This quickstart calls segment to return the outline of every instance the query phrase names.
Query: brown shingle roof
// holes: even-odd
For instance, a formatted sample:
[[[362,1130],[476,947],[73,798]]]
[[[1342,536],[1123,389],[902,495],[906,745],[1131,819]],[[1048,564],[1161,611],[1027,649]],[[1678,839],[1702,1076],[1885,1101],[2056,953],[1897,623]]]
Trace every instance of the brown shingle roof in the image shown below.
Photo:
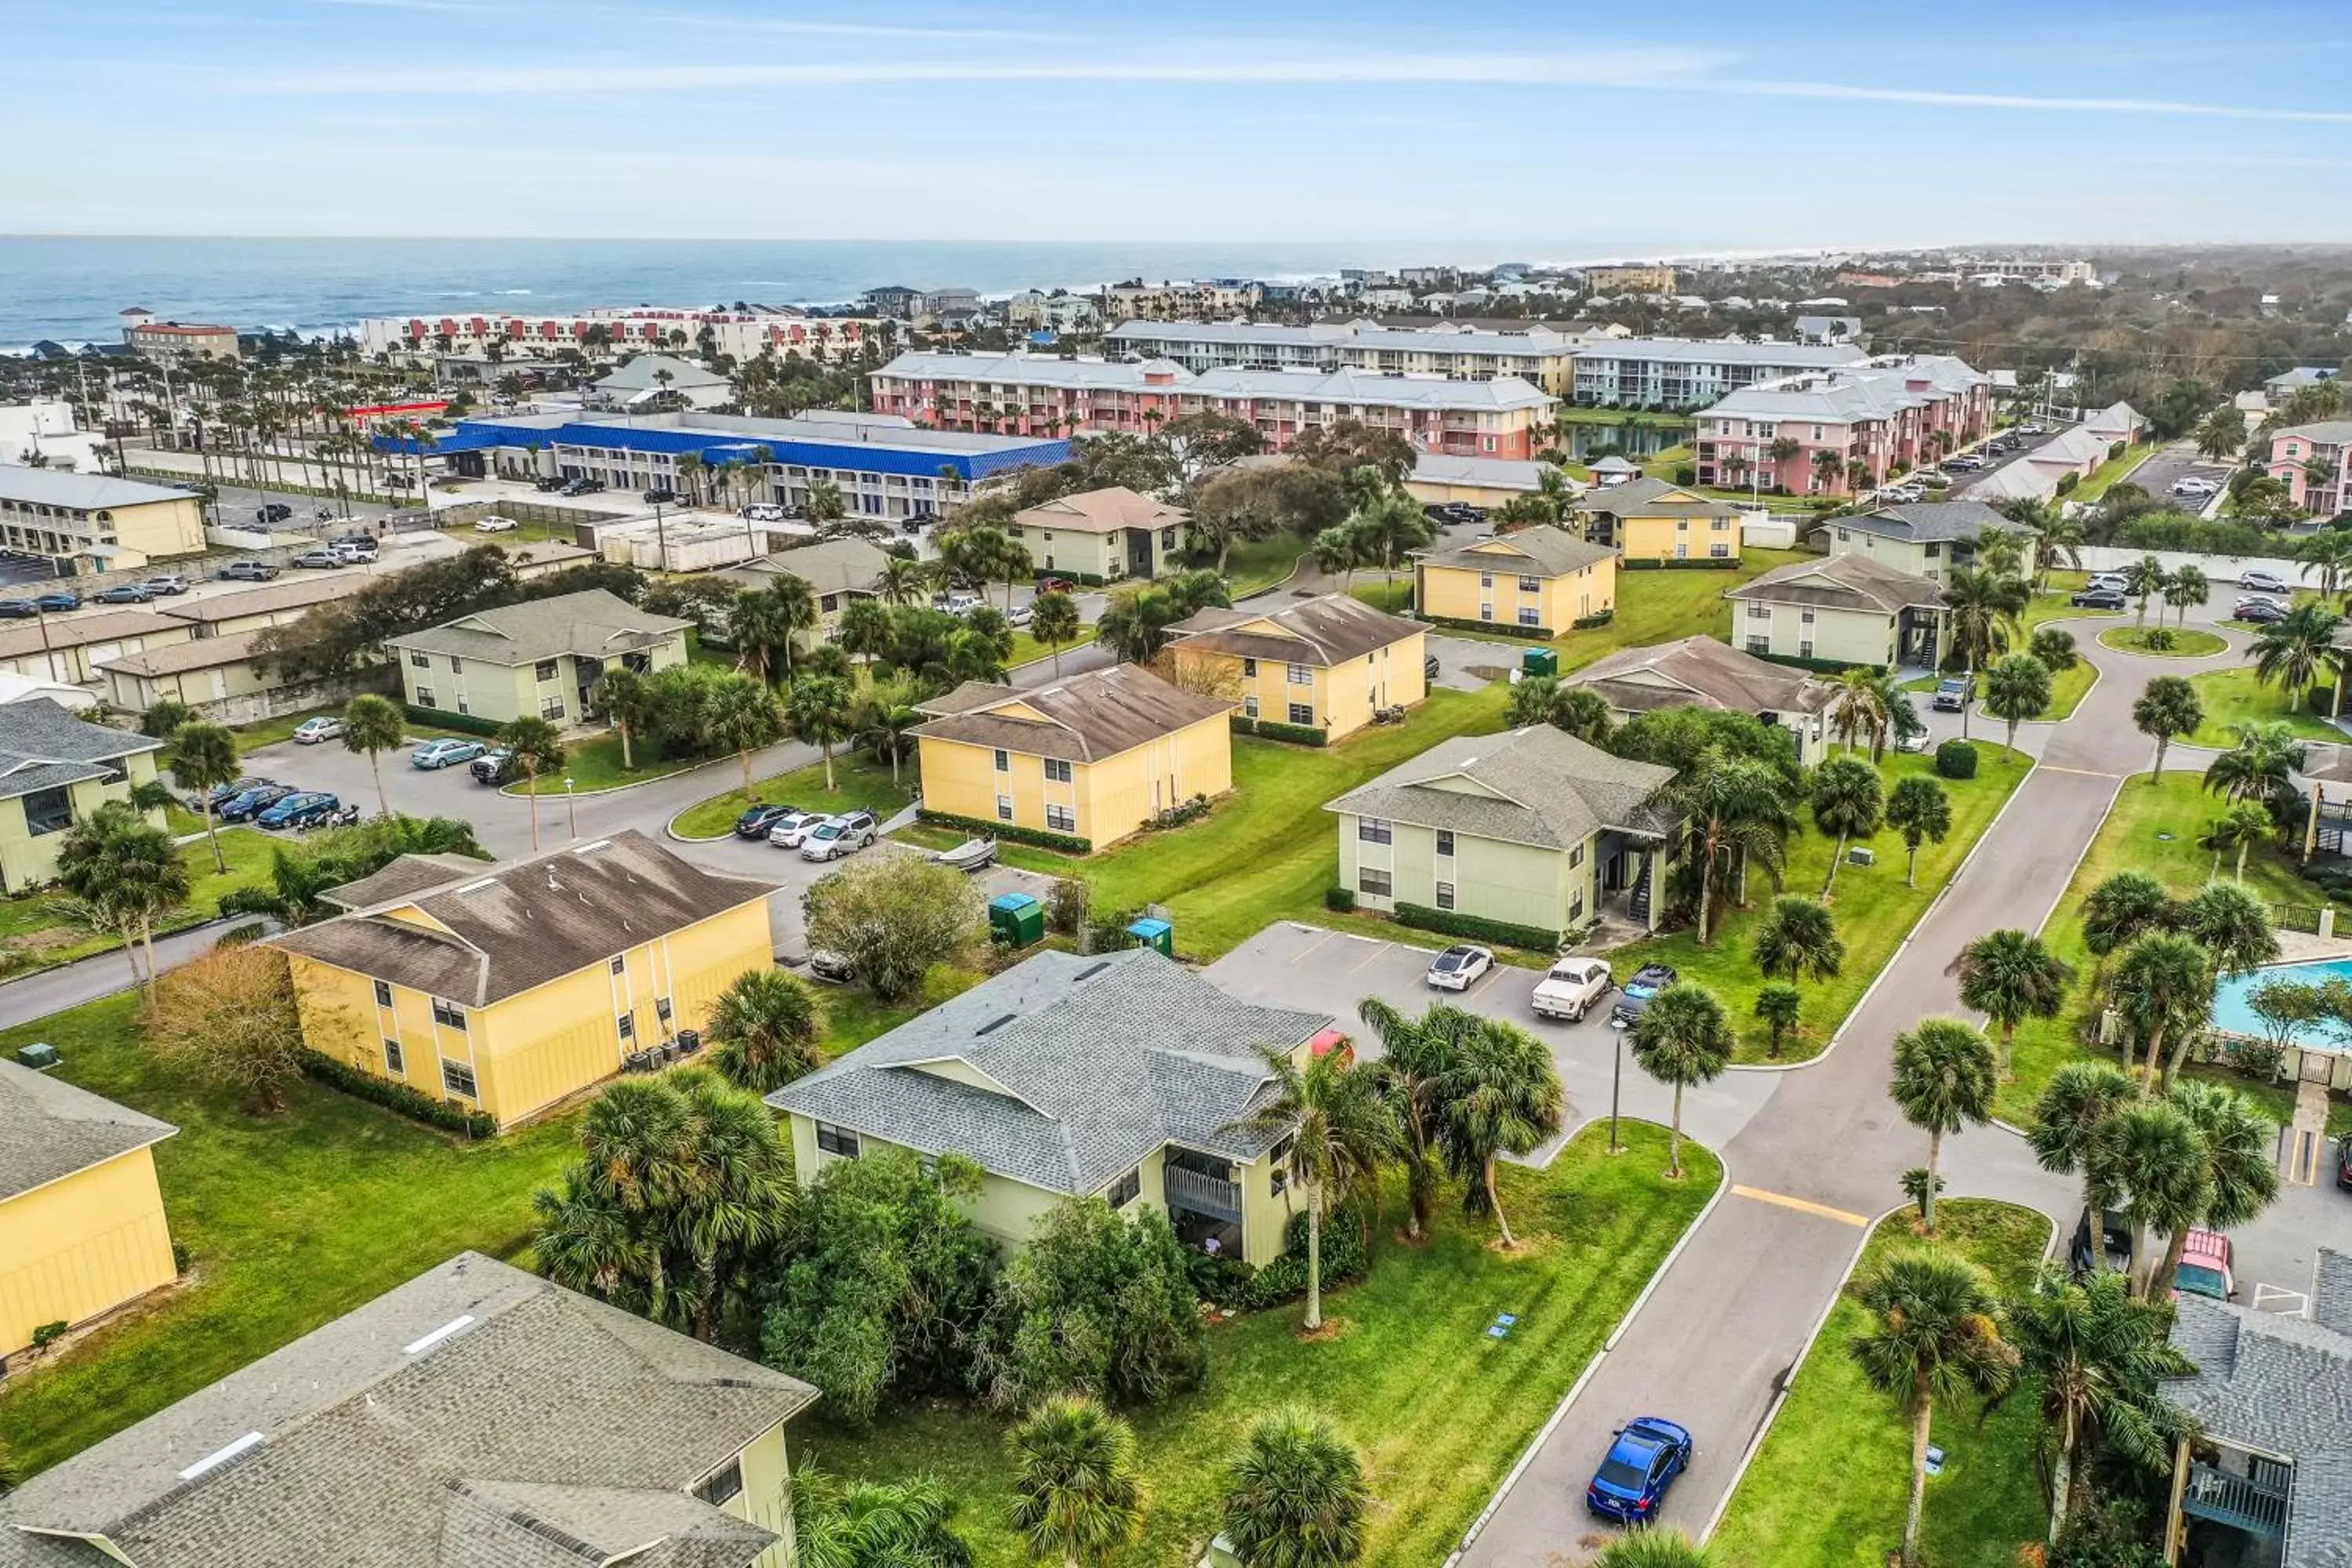
[[[353,594],[367,582],[366,574],[353,572],[311,574],[247,590],[158,606],[159,614],[184,621],[215,624],[240,617],[290,609],[300,609]]]
[[[1832,700],[1828,685],[1794,669],[1768,662],[1706,636],[1695,636],[1674,642],[1623,649],[1565,678],[1565,684],[1591,686],[1621,711],[1636,712],[1674,706],[1693,705],[1748,713],[1819,711]]]
[[[1116,486],[1059,498],[1017,512],[1014,521],[1018,525],[1092,532],[1106,532],[1127,528],[1153,529],[1181,525],[1189,520],[1187,511],[1122,487]]]
[[[142,677],[149,677],[216,668],[247,660],[253,656],[255,645],[268,628],[258,628],[231,635],[189,639],[139,652],[126,653],[95,662],[94,668]]]
[[[633,829],[603,839],[480,868],[476,879],[384,900],[273,940],[289,950],[342,968],[472,1005],[486,1005],[608,959],[617,952],[768,896],[771,885],[709,871],[688,862]],[[397,909],[415,909],[443,930],[390,918]]]
[[[1109,757],[1234,710],[1235,702],[1181,689],[1133,665],[1122,664],[1075,676],[1036,690],[970,681],[943,696],[917,705],[919,711],[934,716],[913,734],[1033,755],[1089,763]]]
[[[1552,525],[1539,525],[1504,534],[1492,541],[1479,541],[1459,545],[1442,545],[1412,553],[1419,559],[1436,566],[1481,571],[1494,571],[1546,577],[1563,575],[1615,556],[1612,549],[1589,542]]]
[[[1263,612],[1218,607],[1206,607],[1167,629],[1183,647],[1326,667],[1358,658],[1427,630],[1423,624],[1381,612],[1347,595],[1328,595]],[[1278,631],[1262,629],[1269,621]]]
[[[185,633],[190,629],[184,620],[170,618],[150,610],[131,609],[100,614],[45,617],[46,624],[20,624],[0,629],[0,657],[37,654],[46,648],[59,650],[145,635]]]
[[[482,610],[435,626],[385,639],[386,647],[423,649],[506,667],[530,664],[568,654],[584,658],[610,658],[654,646],[692,626],[691,621],[644,612],[605,590],[591,589]]]
[[[1911,607],[1943,607],[1944,591],[1931,580],[1908,574],[1863,554],[1848,553],[1779,567],[1726,592],[1726,598],[1891,613]]]

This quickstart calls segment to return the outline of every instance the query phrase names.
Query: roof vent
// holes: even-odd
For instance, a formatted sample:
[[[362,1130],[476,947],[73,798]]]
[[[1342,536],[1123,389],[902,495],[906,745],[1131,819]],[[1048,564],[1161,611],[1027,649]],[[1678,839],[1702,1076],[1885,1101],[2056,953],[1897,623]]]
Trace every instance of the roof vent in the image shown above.
[[[403,1354],[415,1355],[425,1352],[471,1325],[475,1321],[472,1315],[465,1313],[403,1347]]]
[[[584,857],[597,851],[610,847],[612,841],[608,838],[596,840],[578,847],[572,851],[575,856]]]
[[[262,1445],[265,1440],[263,1434],[253,1430],[177,1472],[178,1479],[184,1482],[193,1480],[220,1467]]]
[[[1085,981],[1101,973],[1110,967],[1110,961],[1105,960],[1088,966],[1078,973],[1075,977],[1075,981]]]
[[[468,883],[456,889],[459,895],[465,895],[498,886],[496,878],[486,878]]]
[[[975,1037],[984,1036],[1003,1026],[1014,1021],[1019,1015],[1013,1014],[1005,1014],[993,1018],[975,1031]]]

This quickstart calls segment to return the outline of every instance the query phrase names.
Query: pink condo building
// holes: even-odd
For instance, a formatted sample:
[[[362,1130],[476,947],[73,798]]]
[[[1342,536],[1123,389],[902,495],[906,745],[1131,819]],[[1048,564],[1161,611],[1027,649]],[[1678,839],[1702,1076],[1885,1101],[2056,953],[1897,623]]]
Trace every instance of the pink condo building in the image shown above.
[[[2347,460],[2352,460],[2352,420],[2320,421],[2280,430],[2273,436],[2266,468],[2270,475],[2285,482],[2294,505],[2315,517],[2329,518],[2352,510],[2352,475],[2347,474]]]
[[[1727,488],[1783,489],[1793,494],[1843,494],[1881,485],[1895,471],[1927,465],[1988,434],[1991,416],[1991,379],[1950,356],[1887,355],[1859,365],[1790,375],[1736,391],[1698,416],[1696,467],[1699,484]],[[1784,440],[1796,443],[1794,455],[1776,458],[1773,448]]]

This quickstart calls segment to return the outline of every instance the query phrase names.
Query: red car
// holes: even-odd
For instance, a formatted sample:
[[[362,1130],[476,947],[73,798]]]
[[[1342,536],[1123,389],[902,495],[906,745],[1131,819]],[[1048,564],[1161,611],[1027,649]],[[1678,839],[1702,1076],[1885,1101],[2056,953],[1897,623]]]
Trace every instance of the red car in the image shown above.
[[[2224,1300],[2233,1298],[2238,1291],[2232,1268],[2234,1248],[2228,1236],[2199,1227],[2189,1231],[2185,1238],[2173,1293],[2176,1299],[2184,1293],[2193,1293]]]
[[[1076,585],[1070,580],[1055,576],[1039,578],[1035,589],[1040,594],[1053,592],[1067,594],[1075,591]]]

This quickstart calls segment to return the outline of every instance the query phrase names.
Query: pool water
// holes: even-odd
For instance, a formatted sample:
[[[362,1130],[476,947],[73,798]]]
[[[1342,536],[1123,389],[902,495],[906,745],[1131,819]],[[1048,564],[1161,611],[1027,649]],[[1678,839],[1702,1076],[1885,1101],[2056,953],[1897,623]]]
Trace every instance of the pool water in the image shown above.
[[[2225,978],[2216,984],[2210,1022],[2216,1030],[2261,1038],[2267,1035],[2266,1027],[2249,1005],[2246,997],[2260,984],[2275,977],[2315,984],[2337,978],[2352,984],[2352,958],[2267,966],[2247,974]],[[2293,1044],[2328,1049],[2352,1048],[2352,1032],[2332,1020],[2300,1026],[2287,1037]]]

